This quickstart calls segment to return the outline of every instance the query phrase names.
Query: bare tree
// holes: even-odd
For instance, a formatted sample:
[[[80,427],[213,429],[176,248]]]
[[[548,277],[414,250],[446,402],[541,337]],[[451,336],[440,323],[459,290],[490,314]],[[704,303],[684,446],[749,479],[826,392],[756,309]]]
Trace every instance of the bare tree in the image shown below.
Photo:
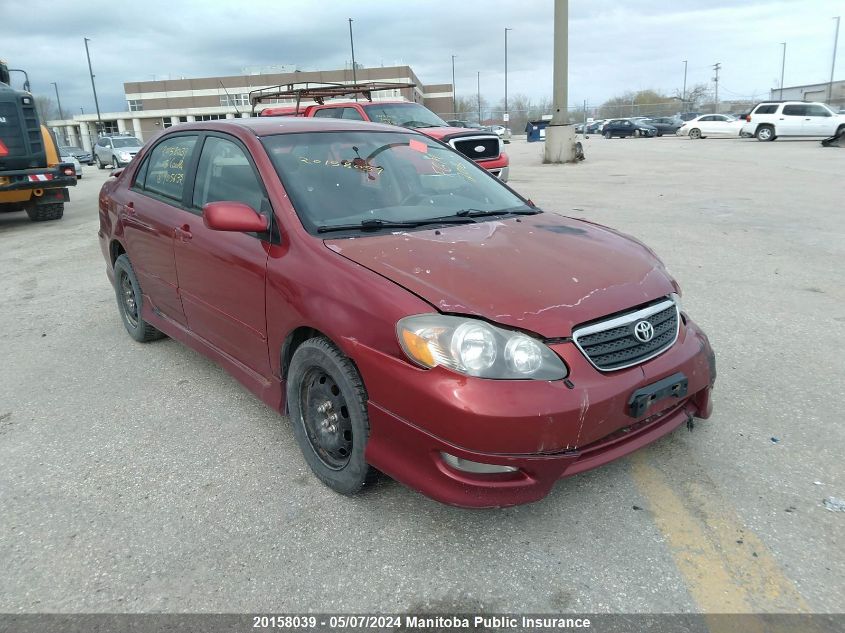
[[[701,83],[689,88],[684,96],[681,90],[675,90],[675,96],[679,101],[685,97],[686,109],[691,110],[697,109],[702,103],[708,100],[712,100],[712,91],[709,85],[705,83]]]
[[[59,118],[58,108],[51,97],[40,95],[34,97],[36,110],[42,123]]]

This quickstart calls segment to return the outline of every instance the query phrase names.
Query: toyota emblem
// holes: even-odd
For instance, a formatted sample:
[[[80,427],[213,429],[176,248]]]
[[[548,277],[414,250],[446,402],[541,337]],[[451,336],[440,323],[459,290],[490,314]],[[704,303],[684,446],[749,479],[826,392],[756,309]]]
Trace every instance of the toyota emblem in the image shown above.
[[[646,343],[650,341],[654,336],[654,329],[652,325],[649,321],[643,320],[636,323],[634,327],[634,337],[641,342]]]
[[[483,145],[478,145],[473,148],[477,153],[481,153],[484,152],[485,148]]]

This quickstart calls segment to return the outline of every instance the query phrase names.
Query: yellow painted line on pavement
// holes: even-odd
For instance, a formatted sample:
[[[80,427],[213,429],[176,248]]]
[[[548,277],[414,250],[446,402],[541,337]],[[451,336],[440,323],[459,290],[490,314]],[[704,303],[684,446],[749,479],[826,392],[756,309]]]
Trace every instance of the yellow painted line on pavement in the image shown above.
[[[772,554],[758,536],[745,527],[724,499],[711,492],[700,481],[672,482],[657,468],[649,463],[647,452],[640,451],[631,456],[632,475],[652,514],[655,524],[665,537],[676,565],[684,579],[689,592],[701,612],[706,614],[737,613],[808,612],[810,608],[793,583],[783,572]],[[743,621],[743,631],[771,631],[771,625],[764,625],[762,620],[747,620]],[[715,618],[709,621],[711,630],[729,631],[729,620]]]

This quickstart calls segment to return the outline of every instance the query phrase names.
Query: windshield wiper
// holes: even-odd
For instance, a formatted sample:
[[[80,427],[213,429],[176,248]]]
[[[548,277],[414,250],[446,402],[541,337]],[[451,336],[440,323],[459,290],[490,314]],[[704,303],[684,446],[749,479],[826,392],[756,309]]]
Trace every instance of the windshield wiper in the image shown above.
[[[440,224],[460,224],[473,223],[476,221],[467,217],[455,217],[450,216],[441,218],[434,218],[406,221],[398,221],[386,220],[375,218],[363,220],[357,224],[322,225],[317,227],[316,232],[321,233],[340,231],[359,230],[363,231],[370,230],[377,230],[395,228],[414,228],[427,225]]]
[[[531,208],[516,207],[512,208],[509,208],[497,210],[483,210],[471,208],[461,210],[455,213],[456,216],[463,217],[477,217],[497,215],[533,215],[541,213],[543,212],[537,208]]]

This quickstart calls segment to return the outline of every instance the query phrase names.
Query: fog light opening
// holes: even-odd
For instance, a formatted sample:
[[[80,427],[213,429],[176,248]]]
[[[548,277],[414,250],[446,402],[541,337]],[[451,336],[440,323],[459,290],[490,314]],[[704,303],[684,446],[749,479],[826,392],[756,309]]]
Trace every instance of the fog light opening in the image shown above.
[[[454,456],[445,452],[441,452],[441,456],[445,463],[459,471],[480,474],[486,474],[509,473],[519,471],[516,467],[494,464],[482,463],[468,460]]]

